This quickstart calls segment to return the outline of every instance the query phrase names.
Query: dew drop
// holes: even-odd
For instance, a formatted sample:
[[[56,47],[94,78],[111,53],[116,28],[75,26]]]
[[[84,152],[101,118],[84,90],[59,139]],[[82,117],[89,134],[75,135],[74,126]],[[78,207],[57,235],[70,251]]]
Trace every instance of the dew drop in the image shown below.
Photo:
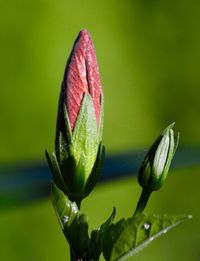
[[[63,223],[66,224],[68,222],[69,218],[69,217],[65,215],[63,218]]]
[[[166,233],[167,231],[167,229],[165,229],[164,228],[163,233]]]
[[[144,223],[143,227],[144,227],[145,230],[148,230],[150,228],[150,224],[148,223]]]

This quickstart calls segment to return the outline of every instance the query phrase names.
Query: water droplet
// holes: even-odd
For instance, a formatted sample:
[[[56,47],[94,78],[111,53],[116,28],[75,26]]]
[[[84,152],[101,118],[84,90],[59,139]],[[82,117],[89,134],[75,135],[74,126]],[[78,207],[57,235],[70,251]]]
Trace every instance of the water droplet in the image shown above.
[[[163,233],[166,233],[167,231],[167,229],[165,229],[164,228]]]
[[[63,223],[66,224],[68,222],[69,218],[69,217],[65,215],[63,218]]]
[[[148,230],[150,228],[150,224],[148,223],[144,223],[143,228],[144,226],[144,229]]]

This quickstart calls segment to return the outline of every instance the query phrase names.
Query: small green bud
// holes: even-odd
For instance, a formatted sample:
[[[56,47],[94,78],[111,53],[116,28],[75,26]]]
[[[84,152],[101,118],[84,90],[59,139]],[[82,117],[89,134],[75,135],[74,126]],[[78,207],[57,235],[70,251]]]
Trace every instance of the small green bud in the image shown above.
[[[179,139],[179,133],[175,136],[173,129],[174,123],[165,129],[159,137],[155,141],[146,155],[142,163],[138,173],[138,181],[141,186],[145,189],[152,191],[160,189],[163,184],[164,183],[168,173],[170,165],[178,145]]]

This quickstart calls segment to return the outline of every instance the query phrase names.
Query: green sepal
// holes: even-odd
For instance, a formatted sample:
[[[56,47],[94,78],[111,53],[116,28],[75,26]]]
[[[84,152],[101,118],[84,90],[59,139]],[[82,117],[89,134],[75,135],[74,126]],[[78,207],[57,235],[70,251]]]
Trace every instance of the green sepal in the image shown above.
[[[166,156],[165,164],[164,166],[162,175],[160,175],[160,178],[157,183],[159,185],[157,185],[158,187],[157,188],[155,184],[155,189],[159,189],[163,184],[165,181],[168,174],[169,169],[173,158],[174,156],[174,150],[175,146],[174,139],[174,133],[172,129],[169,129],[168,132],[169,132],[168,136],[169,142],[168,148],[168,152]],[[161,157],[160,160],[161,161],[162,161]]]
[[[45,153],[47,161],[53,177],[54,181],[60,189],[61,189],[67,192],[67,189],[63,178],[57,161],[55,153],[53,152],[51,156],[49,154],[47,150],[46,149]]]
[[[67,111],[66,105],[64,105],[64,119],[66,131],[66,135],[68,143],[69,145],[72,141],[72,134],[71,127]]]
[[[85,178],[84,174],[85,158],[84,154],[82,153],[79,159],[79,161],[74,170],[69,181],[71,184],[70,199],[75,200],[73,201],[81,200],[84,196],[85,198],[84,186],[85,188]]]
[[[101,144],[100,143],[98,153],[92,170],[87,180],[87,182],[85,185],[84,174],[84,168],[85,158],[83,153],[82,153],[80,158],[78,164],[74,170],[73,175],[70,176],[70,179],[68,176],[68,183],[70,183],[70,192],[69,196],[71,200],[75,201],[79,201],[88,195],[92,190],[96,184],[101,172],[101,171],[105,157],[105,147]]]
[[[128,220],[122,219],[117,223],[110,226],[106,232],[104,236],[103,245],[103,253],[106,261],[110,261],[123,260],[135,254],[144,248],[156,238],[161,235],[165,233],[172,228],[185,221],[191,218],[191,216],[185,215],[179,216],[159,215],[149,215],[141,214],[141,215],[127,219]]]
[[[102,100],[100,118],[100,125],[98,128],[96,121],[96,117],[94,109],[94,105],[91,96],[85,92],[74,128],[73,133],[72,133],[66,106],[63,107],[63,119],[65,126],[59,132],[57,138],[58,151],[56,151],[56,156],[62,178],[65,184],[65,188],[63,190],[70,200],[77,202],[88,195],[96,183],[98,177],[102,166],[105,152],[104,147],[100,144],[100,140],[102,137],[103,115],[103,95],[101,98]],[[56,184],[61,187],[57,179],[55,179]]]
[[[73,150],[73,155],[78,163],[80,161],[79,160],[82,154],[83,154],[85,158],[84,169],[84,173],[82,173],[86,183],[88,176],[89,176],[95,162],[98,150],[99,144],[98,138],[96,118],[94,108],[93,102],[91,96],[88,94],[86,92],[83,98],[81,106],[76,122],[73,132],[72,138]]]
[[[102,140],[103,129],[104,115],[104,97],[102,93],[101,96],[101,103],[100,116],[99,120],[98,133],[98,139],[100,143]]]
[[[68,146],[69,146],[66,141],[66,140],[63,135],[62,132],[59,132],[59,139],[58,137],[59,145],[59,154],[57,155],[58,159],[58,161],[62,163],[62,161],[63,161],[67,158],[69,157],[69,150]]]
[[[73,157],[73,145],[70,139],[70,143],[69,144],[62,132],[60,130],[59,135],[59,151],[57,156],[57,152],[56,155],[58,160],[61,165],[64,162],[62,161],[66,161],[69,157]]]
[[[163,135],[165,135],[167,138],[168,136],[169,141],[168,152],[166,156],[165,164],[163,169],[163,173],[160,178],[158,182],[157,183],[157,187],[155,184],[155,190],[160,188],[163,184],[165,181],[169,171],[170,166],[176,151],[178,146],[179,140],[179,132],[176,136],[172,128],[174,127],[175,123],[173,123],[170,125],[164,130]],[[167,136],[165,134],[168,132],[168,134]],[[161,158],[158,160],[162,161]]]
[[[62,161],[59,165],[55,153],[52,153],[52,154],[51,158],[47,151],[46,150],[46,157],[54,179],[55,184],[67,195],[68,195],[70,199],[74,200],[72,195],[76,194],[78,189],[76,187],[76,181],[74,180],[76,176],[75,177],[74,173],[79,170],[77,168],[77,164],[73,156],[67,157],[62,159]]]
[[[143,160],[142,167],[141,169],[140,167],[140,175],[138,175],[138,180],[139,184],[143,187],[147,187],[148,186],[151,175],[152,169],[151,170],[150,160],[149,162],[148,158],[146,158]]]
[[[80,166],[78,169],[77,167],[77,163],[75,158],[71,155],[70,157],[63,159],[63,160],[60,164],[60,169],[67,189],[65,194],[67,194],[70,199],[70,200],[75,201],[76,199],[74,198],[77,193],[79,192],[80,186],[78,183],[79,178],[83,179],[83,177],[81,177]],[[80,182],[81,184],[81,179]]]
[[[71,154],[70,149],[71,149],[70,144],[71,144],[72,136],[71,128],[69,119],[66,107],[64,103],[62,110],[57,113],[59,113],[57,121],[57,127],[56,134],[55,147],[56,155],[59,162],[62,161],[62,157],[66,157]]]
[[[78,208],[75,202],[71,202],[65,194],[54,184],[52,184],[52,200],[55,211],[62,229],[65,236],[68,242],[74,253],[76,253],[76,257],[79,258],[84,258],[87,254],[88,247],[89,243],[88,228],[88,221],[87,216],[81,213]]]
[[[46,154],[47,160],[56,184],[72,201],[79,201],[88,195],[96,184],[102,168],[105,157],[105,147],[100,143],[97,157],[90,175],[87,180],[87,183],[85,183],[84,168],[85,161],[85,157],[83,153],[81,155],[78,164],[75,159],[72,155],[69,157],[63,159],[59,166],[54,152],[51,158],[47,151]]]
[[[148,186],[149,184],[152,173],[152,166],[154,162],[154,160],[155,152],[162,138],[163,133],[161,134],[160,134],[151,146],[149,150],[147,152],[145,156],[139,169],[138,176],[138,181],[141,186],[144,187]]]
[[[175,143],[174,148],[174,155],[175,155],[179,142],[180,137],[180,133],[178,131],[177,135],[174,136],[174,145]]]
[[[90,255],[91,259],[95,261],[96,261],[97,259],[98,261],[103,249],[103,242],[104,236],[106,232],[109,227],[113,222],[116,214],[116,210],[114,206],[113,209],[113,210],[110,216],[105,222],[105,223],[101,225],[98,229],[94,230],[91,232],[90,249]]]
[[[101,172],[105,158],[105,146],[100,143],[99,147],[98,152],[95,163],[92,170],[90,175],[85,186],[85,188],[84,190],[86,195],[88,195],[89,194],[96,184]]]

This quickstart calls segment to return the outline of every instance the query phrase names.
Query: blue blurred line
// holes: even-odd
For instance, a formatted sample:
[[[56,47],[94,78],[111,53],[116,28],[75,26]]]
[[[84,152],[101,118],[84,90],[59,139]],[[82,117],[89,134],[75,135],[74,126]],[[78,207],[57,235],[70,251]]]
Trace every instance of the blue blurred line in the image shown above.
[[[51,175],[46,163],[35,163],[35,164],[16,166],[9,167],[5,166],[0,167],[0,208],[14,205],[36,200],[37,199],[49,195],[49,184],[51,179]],[[136,173],[140,163],[146,151],[142,151],[136,151],[119,154],[106,157],[105,163],[101,174],[100,181],[105,181],[127,176],[128,175],[133,175]],[[177,151],[172,167],[175,168],[180,168],[196,166],[200,165],[200,148],[182,148]]]

